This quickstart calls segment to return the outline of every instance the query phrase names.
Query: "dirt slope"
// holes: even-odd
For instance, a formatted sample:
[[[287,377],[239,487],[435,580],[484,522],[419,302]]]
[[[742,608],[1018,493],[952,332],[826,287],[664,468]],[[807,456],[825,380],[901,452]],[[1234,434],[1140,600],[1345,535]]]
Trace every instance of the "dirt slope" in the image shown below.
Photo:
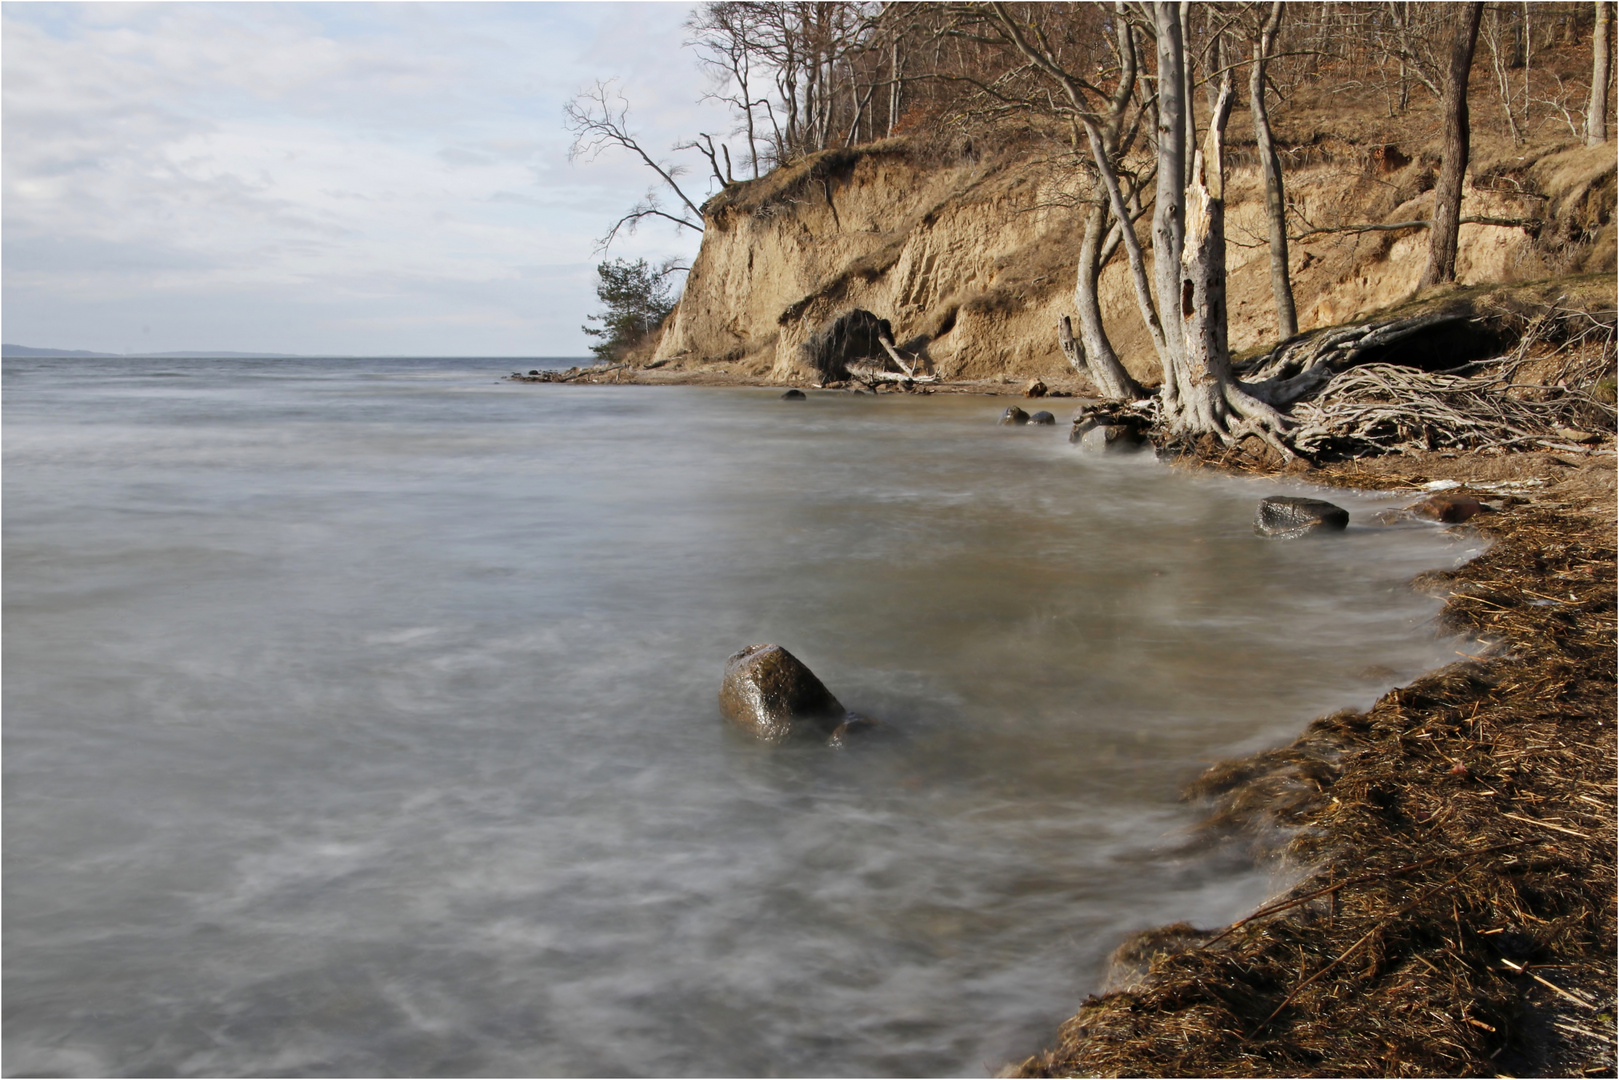
[[[1056,345],[1055,320],[1071,309],[1073,267],[1083,210],[1075,205],[1075,176],[1038,146],[992,152],[957,149],[945,161],[916,141],[893,141],[828,152],[723,192],[704,206],[706,233],[681,300],[652,351],[651,363],[679,370],[719,370],[779,383],[813,381],[798,346],[841,312],[860,306],[892,321],[899,344],[923,353],[939,375],[957,379],[1069,374]],[[1615,162],[1612,146],[1551,145],[1476,153],[1462,214],[1527,224],[1463,224],[1457,270],[1463,284],[1537,279],[1615,266]],[[1286,178],[1298,221],[1320,227],[1426,219],[1438,160],[1429,150],[1333,139],[1306,146]],[[1392,231],[1315,233],[1294,243],[1291,255],[1301,330],[1334,324],[1399,302],[1413,294],[1428,253],[1425,228]],[[1277,330],[1270,293],[1260,177],[1237,147],[1228,180],[1230,339],[1237,354],[1273,343]],[[1120,252],[1104,271],[1101,288],[1105,320],[1123,361],[1137,378],[1153,384],[1159,375]]]

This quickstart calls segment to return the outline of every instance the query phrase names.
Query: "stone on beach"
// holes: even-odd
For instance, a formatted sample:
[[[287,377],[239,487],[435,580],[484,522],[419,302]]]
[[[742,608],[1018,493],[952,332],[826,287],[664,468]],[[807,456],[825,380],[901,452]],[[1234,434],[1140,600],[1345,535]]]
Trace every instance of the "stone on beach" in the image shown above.
[[[846,733],[874,725],[874,721],[849,712],[805,664],[779,645],[764,643],[749,646],[728,658],[719,697],[720,710],[727,721],[763,742],[774,744],[793,738],[809,737],[826,741],[830,745],[841,745]]]
[[[1037,398],[1046,396],[1048,389],[1041,379],[1035,378],[1028,383],[1024,390],[1024,396],[1030,398]]]
[[[1440,494],[1429,496],[1405,509],[1409,514],[1422,519],[1449,524],[1463,522],[1482,512],[1486,512],[1489,508],[1475,499],[1462,495]]]
[[[1348,512],[1332,503],[1319,499],[1285,496],[1264,498],[1259,505],[1255,521],[1255,530],[1263,536],[1286,539],[1324,531],[1341,531],[1347,527],[1349,520]]]
[[[1075,420],[1069,436],[1070,443],[1078,444],[1085,450],[1096,452],[1120,452],[1141,450],[1147,445],[1146,429],[1138,423],[1124,422],[1109,422],[1105,418],[1089,413],[1081,413]]]

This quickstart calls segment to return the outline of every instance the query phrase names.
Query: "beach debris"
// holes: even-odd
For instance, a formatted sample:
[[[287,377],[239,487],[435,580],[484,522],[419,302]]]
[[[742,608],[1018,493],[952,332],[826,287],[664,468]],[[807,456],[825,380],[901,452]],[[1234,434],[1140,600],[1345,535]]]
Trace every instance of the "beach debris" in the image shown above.
[[[781,400],[793,401],[804,400],[807,398],[804,392],[795,388],[786,391],[779,396]]]
[[[727,721],[760,741],[775,744],[800,737],[823,740],[828,746],[841,746],[849,733],[875,726],[874,720],[848,711],[807,666],[786,649],[773,643],[752,644],[728,658],[719,695],[720,711]]]
[[[1324,500],[1290,496],[1274,496],[1263,499],[1259,504],[1255,520],[1255,529],[1260,535],[1272,538],[1289,539],[1316,532],[1344,530],[1348,525],[1349,515],[1345,509]]]
[[[1009,406],[1003,413],[999,421],[1000,425],[1020,425],[1027,424],[1029,420],[1029,414],[1017,406]]]

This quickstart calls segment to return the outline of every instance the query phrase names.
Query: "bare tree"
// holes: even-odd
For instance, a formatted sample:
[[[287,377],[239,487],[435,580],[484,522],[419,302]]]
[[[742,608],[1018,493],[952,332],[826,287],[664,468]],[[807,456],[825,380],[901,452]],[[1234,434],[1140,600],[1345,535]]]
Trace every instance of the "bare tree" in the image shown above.
[[[759,47],[753,35],[758,21],[757,5],[731,2],[701,4],[688,19],[686,27],[692,35],[686,43],[696,49],[701,61],[715,79],[714,89],[706,96],[729,106],[740,119],[740,134],[745,135],[749,166],[755,179],[760,176],[759,131],[758,112],[766,103],[758,97],[754,82],[754,69],[759,57]]]
[[[1607,140],[1607,95],[1611,69],[1610,60],[1612,45],[1613,10],[1609,0],[1596,0],[1592,43],[1593,61],[1592,82],[1587,112],[1586,141],[1588,145],[1599,145]]]
[[[1090,378],[1107,398],[1135,400],[1145,393],[1120,362],[1103,325],[1097,289],[1101,266],[1119,242],[1133,251],[1131,267],[1140,269],[1140,248],[1134,234],[1134,218],[1121,187],[1119,161],[1133,139],[1141,118],[1126,127],[1137,79],[1138,55],[1134,34],[1121,3],[1116,6],[1112,23],[1117,60],[1115,84],[1110,92],[1078,73],[1087,60],[1094,71],[1101,57],[1085,53],[1069,58],[1039,23],[1015,15],[1006,3],[997,1],[989,5],[993,17],[985,21],[978,7],[958,8],[955,32],[974,42],[1014,48],[1029,60],[1033,70],[1015,69],[993,84],[963,77],[999,104],[1022,109],[1056,112],[1084,131],[1098,172],[1100,193],[1088,215],[1078,254],[1074,297],[1079,329],[1077,337],[1066,315],[1058,323],[1058,345],[1073,367]],[[1109,205],[1115,217],[1116,241],[1108,232]],[[1060,98],[1041,89],[1057,88]],[[1028,85],[1028,76],[1043,85]]]
[[[629,102],[607,81],[597,81],[565,106],[565,122],[575,137],[569,153],[569,160],[593,160],[603,151],[616,147],[630,151],[655,173],[684,207],[677,213],[670,213],[661,206],[655,186],[632,210],[617,221],[599,243],[605,250],[623,228],[633,231],[639,222],[649,217],[659,217],[699,233],[703,232],[701,209],[679,185],[676,178],[683,170],[681,166],[661,163],[648,154],[630,130],[628,119]]]
[[[1467,98],[1467,88],[1483,7],[1482,1],[1463,5],[1456,21],[1449,63],[1445,76],[1442,106],[1444,115],[1442,164],[1435,188],[1428,263],[1421,280],[1423,287],[1454,281],[1464,177],[1469,159],[1470,125]]]
[[[1211,435],[1225,442],[1253,433],[1286,455],[1291,453],[1280,438],[1288,422],[1275,409],[1238,383],[1231,372],[1227,337],[1228,315],[1225,297],[1224,134],[1233,96],[1230,69],[1212,64],[1223,72],[1203,146],[1194,150],[1191,166],[1186,163],[1190,79],[1180,3],[1159,1],[1150,5],[1151,23],[1142,28],[1153,35],[1156,46],[1155,170],[1156,186],[1152,232],[1154,263],[1150,282],[1141,247],[1129,225],[1132,219],[1094,102],[1099,89],[1063,64],[1037,23],[1015,17],[1005,2],[991,3],[1003,39],[1060,89],[1063,99],[1048,98],[1084,128],[1099,177],[1106,190],[1129,261],[1139,307],[1162,366],[1161,415],[1168,430],[1186,436]]]
[[[1274,50],[1284,8],[1283,0],[1274,0],[1253,41],[1249,83],[1249,104],[1256,140],[1259,165],[1264,182],[1266,213],[1269,230],[1269,248],[1272,290],[1277,312],[1279,338],[1285,339],[1298,334],[1297,315],[1290,277],[1285,197],[1280,159],[1276,149],[1266,102],[1267,86],[1266,65]]]

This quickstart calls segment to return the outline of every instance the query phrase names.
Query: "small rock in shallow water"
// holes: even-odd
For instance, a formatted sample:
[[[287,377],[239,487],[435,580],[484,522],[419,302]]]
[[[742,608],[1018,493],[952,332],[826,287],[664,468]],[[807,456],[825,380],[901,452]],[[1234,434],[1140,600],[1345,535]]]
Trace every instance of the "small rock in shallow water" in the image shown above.
[[[1009,406],[1003,413],[999,421],[1000,425],[1020,425],[1028,423],[1029,415],[1017,406]]]
[[[1027,423],[1033,425],[1055,425],[1055,416],[1049,411],[1040,410],[1029,416]]]
[[[1472,498],[1465,496],[1443,494],[1430,496],[1408,507],[1406,513],[1427,520],[1450,524],[1463,522],[1480,513],[1487,512],[1489,508]]]
[[[1296,497],[1279,496],[1264,498],[1259,505],[1255,521],[1255,529],[1260,535],[1276,538],[1292,538],[1319,531],[1341,531],[1347,527],[1350,515],[1344,509],[1324,500]]]
[[[790,389],[780,395],[780,400],[805,400],[806,396],[801,390],[795,389]]]
[[[783,647],[769,643],[752,645],[729,657],[718,699],[723,717],[735,726],[762,741],[773,744],[800,737],[816,738],[835,746],[842,745],[845,734],[875,725],[874,721],[848,711],[806,666]]]
[[[1137,423],[1110,423],[1093,414],[1083,412],[1075,418],[1069,437],[1070,443],[1078,444],[1085,450],[1095,452],[1131,452],[1145,448],[1147,442],[1145,428]]]

